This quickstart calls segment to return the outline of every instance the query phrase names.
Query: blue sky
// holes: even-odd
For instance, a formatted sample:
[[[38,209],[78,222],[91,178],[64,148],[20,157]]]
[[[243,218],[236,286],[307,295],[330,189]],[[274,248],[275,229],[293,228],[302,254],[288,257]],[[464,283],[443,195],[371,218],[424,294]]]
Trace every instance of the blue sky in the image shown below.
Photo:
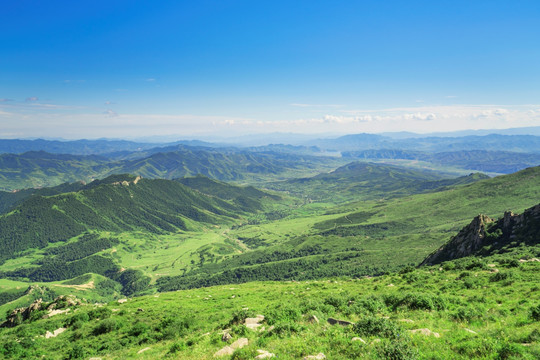
[[[427,132],[487,128],[504,128],[540,125],[540,1],[224,1],[19,1],[4,4],[0,16],[0,29],[3,35],[0,51],[0,137],[53,137],[76,138],[118,137],[130,138],[154,135],[177,135],[181,138],[283,131],[327,134],[393,131]]]

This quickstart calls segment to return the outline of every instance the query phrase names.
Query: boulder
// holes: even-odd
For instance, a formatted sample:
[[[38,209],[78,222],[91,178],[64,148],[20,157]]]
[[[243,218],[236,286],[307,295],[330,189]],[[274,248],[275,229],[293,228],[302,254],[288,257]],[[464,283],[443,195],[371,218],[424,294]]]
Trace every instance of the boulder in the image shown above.
[[[258,351],[257,349],[258,355],[254,358],[257,359],[266,359],[275,357],[275,354],[268,352],[269,351],[259,349]]]
[[[67,329],[65,328],[61,328],[54,330],[52,333],[48,331],[46,332],[45,337],[46,338],[50,338],[55,337],[62,333]]]
[[[319,353],[316,355],[309,355],[303,358],[305,360],[319,360],[326,359],[326,357],[323,353]]]
[[[248,345],[248,341],[249,342],[247,338],[241,338],[236,341],[232,343],[232,344],[221,349],[214,354],[214,357],[220,357],[225,356],[232,355],[236,349],[242,348],[247,345]]]
[[[262,315],[258,315],[254,318],[246,318],[244,322],[244,325],[248,328],[252,330],[256,330],[257,328],[261,326],[261,322],[263,321],[265,317]]]
[[[328,321],[329,324],[334,325],[338,325],[345,326],[354,325],[354,323],[349,321],[341,320],[329,317],[327,321]]]
[[[420,329],[408,330],[413,334],[421,334],[427,336],[433,336],[437,338],[441,337],[440,336],[440,334],[435,332],[433,332],[429,329],[427,328],[424,328]]]
[[[229,342],[232,338],[232,336],[227,332],[225,332],[222,336],[222,341],[225,342]]]

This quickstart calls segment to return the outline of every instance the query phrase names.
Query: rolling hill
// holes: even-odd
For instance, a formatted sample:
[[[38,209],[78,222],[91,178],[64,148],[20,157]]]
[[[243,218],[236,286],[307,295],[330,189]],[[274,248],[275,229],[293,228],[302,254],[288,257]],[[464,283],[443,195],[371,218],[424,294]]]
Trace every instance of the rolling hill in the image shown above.
[[[275,190],[286,191],[294,195],[306,197],[313,201],[346,202],[351,201],[381,199],[414,194],[424,192],[441,190],[445,187],[465,184],[488,178],[488,176],[481,174],[474,174],[452,179],[437,172],[426,170],[422,171],[404,167],[366,162],[352,162],[329,173],[320,174],[312,177],[295,179],[267,184],[267,187]]]
[[[172,179],[200,174],[220,180],[247,182],[260,182],[269,179],[279,180],[289,176],[299,176],[332,169],[343,161],[333,157],[309,156],[275,152],[254,153],[237,149],[215,149],[180,145],[175,147],[176,151],[154,153],[146,157],[129,160],[116,160],[94,155],[90,156],[57,154],[52,154],[41,151],[24,153],[19,155],[9,154],[0,155],[0,189],[8,191],[31,188],[55,186],[67,182],[83,181],[87,182],[110,175],[128,173],[150,178]]]

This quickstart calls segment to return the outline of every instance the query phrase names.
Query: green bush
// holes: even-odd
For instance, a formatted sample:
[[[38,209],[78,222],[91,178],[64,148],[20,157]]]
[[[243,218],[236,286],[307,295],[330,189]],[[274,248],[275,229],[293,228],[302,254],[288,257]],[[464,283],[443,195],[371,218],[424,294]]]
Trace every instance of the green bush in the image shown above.
[[[104,319],[106,320],[101,320],[94,328],[92,331],[92,334],[98,336],[96,335],[101,335],[115,330],[119,327],[118,326],[117,322],[113,319]]]
[[[538,306],[534,306],[530,308],[530,318],[536,321],[540,321],[540,304],[536,305]]]
[[[131,328],[128,333],[129,336],[134,337],[138,337],[143,334],[144,334],[150,330],[150,328],[146,323],[140,322],[136,322]]]
[[[176,352],[184,350],[186,348],[184,343],[180,343],[176,342],[178,343],[174,343],[170,346],[169,351],[170,354],[175,354]]]
[[[288,337],[292,336],[290,335],[301,333],[301,332],[306,330],[306,326],[296,323],[291,323],[285,322],[287,323],[279,323],[275,325],[273,330],[266,334],[268,335],[265,336],[269,336],[276,335],[281,338]]]
[[[73,326],[73,324],[78,323],[84,323],[89,321],[90,319],[90,317],[88,313],[84,312],[77,312],[66,321],[66,325],[69,326]]]
[[[101,320],[109,318],[112,314],[111,310],[105,307],[98,307],[88,312],[89,319],[101,319]]]
[[[355,323],[352,328],[352,331],[356,334],[360,336],[378,336],[386,338],[394,339],[400,336],[403,331],[401,327],[396,323],[392,321],[383,318],[379,318],[372,316],[366,316]]]
[[[411,345],[409,341],[402,339],[398,339],[400,340],[385,341],[381,344],[383,345],[379,347],[378,351],[382,358],[390,360],[412,360],[417,359],[418,355],[418,351]]]
[[[70,350],[68,351],[67,358],[70,359],[78,359],[85,358],[87,355],[85,348],[78,344],[74,344]]]
[[[271,325],[281,322],[295,322],[301,319],[302,313],[298,306],[281,305],[274,309],[267,311],[265,319],[268,324]]]
[[[184,336],[188,333],[189,329],[193,327],[194,323],[194,319],[189,317],[182,318],[168,317],[160,322],[155,329],[159,334],[158,336],[159,340],[169,340]]]
[[[250,317],[254,317],[256,315],[253,311],[249,310],[245,310],[243,309],[233,313],[232,319],[222,328],[228,328],[234,325],[243,324],[246,318]]]

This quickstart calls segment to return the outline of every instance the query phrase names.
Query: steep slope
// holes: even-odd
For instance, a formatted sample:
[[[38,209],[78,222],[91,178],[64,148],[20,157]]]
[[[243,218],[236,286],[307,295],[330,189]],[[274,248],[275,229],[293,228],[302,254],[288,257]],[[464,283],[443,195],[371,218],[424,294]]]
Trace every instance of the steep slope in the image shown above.
[[[85,184],[84,182],[75,182],[73,183],[65,183],[54,187],[38,188],[31,188],[20,190],[7,192],[3,191],[0,191],[0,214],[10,211],[15,206],[29,197],[33,195],[50,196],[68,192],[72,192],[77,191],[83,188]]]
[[[420,265],[431,265],[463,257],[479,255],[484,256],[499,252],[504,252],[508,251],[512,248],[524,245],[532,246],[540,244],[540,204],[528,209],[521,214],[515,214],[509,211],[504,213],[504,217],[497,220],[492,219],[484,215],[479,215],[473,219],[471,223],[465,227],[447,243],[426,258]]]
[[[257,189],[252,186],[236,186],[215,180],[209,178],[201,175],[194,177],[187,177],[175,180],[187,186],[204,194],[222,199],[231,201],[244,211],[251,211],[253,212],[262,209],[262,199],[269,198],[275,200],[279,200],[279,197]]]
[[[25,200],[12,211],[0,217],[0,246],[3,250],[1,256],[2,261],[12,257],[17,253],[32,248],[41,248],[52,242],[64,241],[90,230],[119,232],[139,230],[151,233],[173,232],[189,229],[192,222],[204,222],[208,223],[229,222],[242,213],[242,209],[233,203],[195,191],[178,182],[166,180],[151,180],[129,175],[115,175],[103,180],[90,183],[77,192],[48,196],[35,195]]]

